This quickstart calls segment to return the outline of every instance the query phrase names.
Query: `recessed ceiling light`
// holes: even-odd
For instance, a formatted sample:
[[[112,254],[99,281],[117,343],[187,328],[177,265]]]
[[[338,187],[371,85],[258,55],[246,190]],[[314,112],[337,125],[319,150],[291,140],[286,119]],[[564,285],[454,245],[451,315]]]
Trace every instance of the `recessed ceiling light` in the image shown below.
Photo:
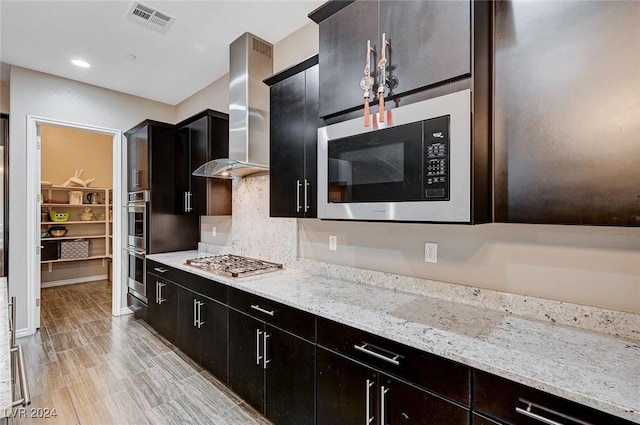
[[[126,58],[132,61],[135,61],[137,59],[136,55],[130,53],[126,55]]]
[[[85,68],[89,68],[91,65],[87,62],[83,60],[77,59],[73,59],[75,60],[71,60],[71,63],[79,67]]]

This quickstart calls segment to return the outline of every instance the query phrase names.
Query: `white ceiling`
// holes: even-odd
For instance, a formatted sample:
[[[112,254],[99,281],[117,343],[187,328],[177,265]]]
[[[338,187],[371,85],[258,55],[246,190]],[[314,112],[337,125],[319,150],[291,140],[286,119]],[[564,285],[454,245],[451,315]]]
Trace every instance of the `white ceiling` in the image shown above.
[[[141,0],[143,2],[177,18],[166,34],[162,34],[125,19],[133,1],[105,0],[61,1],[0,0],[0,61],[174,105],[198,91],[228,72],[229,64],[229,44],[243,33],[248,31],[274,44],[310,21],[306,15],[326,0],[291,0],[287,1],[251,0],[222,1],[212,0],[189,0],[175,1]],[[81,58],[93,65],[88,69],[79,68],[69,62],[74,58]],[[134,61],[126,57],[130,53],[138,58]]]

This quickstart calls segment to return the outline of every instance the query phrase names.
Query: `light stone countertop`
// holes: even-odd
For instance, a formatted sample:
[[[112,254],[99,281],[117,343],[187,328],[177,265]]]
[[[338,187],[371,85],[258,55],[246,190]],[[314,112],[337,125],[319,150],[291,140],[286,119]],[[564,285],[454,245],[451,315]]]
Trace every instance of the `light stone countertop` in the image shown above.
[[[290,269],[258,276],[235,279],[212,274],[184,264],[186,259],[212,254],[193,251],[148,255],[149,259],[217,281],[314,314],[332,320],[483,370],[640,424],[640,344],[636,341],[536,320],[481,307],[333,278],[324,277],[300,270]]]
[[[7,417],[10,412],[10,408],[12,401],[11,366],[10,345],[8,296],[7,289],[7,281],[4,277],[0,279],[0,413],[0,417]]]

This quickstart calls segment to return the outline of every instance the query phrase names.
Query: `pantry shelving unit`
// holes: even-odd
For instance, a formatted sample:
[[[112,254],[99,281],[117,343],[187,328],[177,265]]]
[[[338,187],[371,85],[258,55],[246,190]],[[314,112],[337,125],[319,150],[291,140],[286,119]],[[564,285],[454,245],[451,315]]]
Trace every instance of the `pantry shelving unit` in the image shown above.
[[[50,185],[41,185],[41,213],[47,213],[46,217],[42,214],[41,221],[41,231],[49,230],[53,226],[65,226],[68,230],[64,236],[58,237],[49,236],[40,239],[43,241],[72,241],[80,239],[88,241],[89,245],[88,257],[79,258],[59,258],[40,261],[43,264],[47,264],[50,272],[54,263],[103,259],[103,266],[107,260],[112,259],[112,201],[113,197],[112,188],[77,187]],[[54,211],[58,213],[64,213],[68,211],[70,215],[69,220],[63,222],[53,221],[48,216],[48,211]],[[71,191],[83,191],[82,204],[69,204]],[[85,208],[91,208],[95,220],[81,220],[81,215],[85,212]],[[90,203],[87,198],[87,193],[99,193],[99,203]]]

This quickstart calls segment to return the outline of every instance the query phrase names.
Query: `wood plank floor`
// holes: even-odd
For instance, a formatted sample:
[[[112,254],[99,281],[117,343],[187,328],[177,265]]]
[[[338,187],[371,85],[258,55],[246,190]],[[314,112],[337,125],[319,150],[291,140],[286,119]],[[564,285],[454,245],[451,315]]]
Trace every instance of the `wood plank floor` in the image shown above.
[[[9,423],[19,425],[29,424],[50,425],[94,425],[123,424],[148,425],[192,424],[237,425],[270,425],[268,421],[255,412],[214,377],[192,361],[145,323],[131,315],[111,317],[111,291],[109,281],[96,282],[43,289],[41,299],[41,329],[34,335],[18,340],[24,349],[33,404],[26,409],[26,416],[55,410],[56,415],[48,418],[14,417]]]

